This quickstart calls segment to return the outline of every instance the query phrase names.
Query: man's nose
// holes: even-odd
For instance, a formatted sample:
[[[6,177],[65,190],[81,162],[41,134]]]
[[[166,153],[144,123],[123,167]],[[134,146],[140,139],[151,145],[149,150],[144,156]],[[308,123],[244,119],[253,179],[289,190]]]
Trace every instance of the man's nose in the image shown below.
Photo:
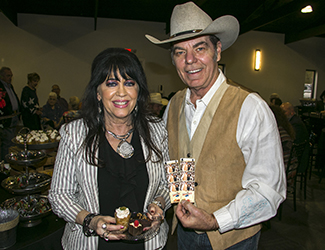
[[[191,64],[195,62],[197,61],[195,60],[197,60],[194,52],[190,51],[191,52],[187,52],[186,55],[185,59],[187,64]]]

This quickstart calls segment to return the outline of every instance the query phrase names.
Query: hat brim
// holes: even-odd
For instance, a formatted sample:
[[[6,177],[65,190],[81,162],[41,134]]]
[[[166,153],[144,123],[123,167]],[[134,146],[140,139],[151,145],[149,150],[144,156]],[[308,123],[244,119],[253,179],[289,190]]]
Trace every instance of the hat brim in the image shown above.
[[[218,18],[213,21],[210,25],[200,32],[196,33],[191,33],[180,35],[175,37],[160,41],[160,40],[150,35],[145,35],[146,38],[151,42],[165,49],[170,49],[171,43],[192,38],[198,37],[204,35],[214,35],[220,39],[222,46],[222,51],[223,51],[230,47],[236,40],[238,36],[239,32],[239,24],[236,18],[230,15],[226,15]]]

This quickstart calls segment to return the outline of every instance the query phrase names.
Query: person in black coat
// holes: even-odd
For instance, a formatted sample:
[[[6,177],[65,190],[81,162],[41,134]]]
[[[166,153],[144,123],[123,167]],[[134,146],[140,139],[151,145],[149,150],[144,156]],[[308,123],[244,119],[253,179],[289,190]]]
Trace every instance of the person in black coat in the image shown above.
[[[15,92],[12,83],[11,85],[13,75],[11,69],[7,67],[2,67],[0,70],[0,140],[1,160],[5,160],[5,155],[9,153],[9,147],[13,145],[11,139],[15,136],[16,130],[17,125],[19,120],[19,100]]]
[[[40,76],[36,73],[29,73],[27,77],[28,79],[27,85],[23,88],[21,97],[22,115],[23,125],[31,130],[40,130],[41,128],[41,121],[40,116],[42,113],[39,106],[38,95],[37,97],[36,88],[40,80]]]

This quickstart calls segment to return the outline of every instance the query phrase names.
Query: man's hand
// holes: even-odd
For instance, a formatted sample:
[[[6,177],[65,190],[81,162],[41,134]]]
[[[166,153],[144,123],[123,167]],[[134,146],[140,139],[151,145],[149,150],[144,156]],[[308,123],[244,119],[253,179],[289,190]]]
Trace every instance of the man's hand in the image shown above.
[[[213,214],[209,214],[204,210],[196,207],[188,201],[182,200],[178,205],[176,209],[176,214],[178,218],[182,224],[185,228],[190,228],[195,230],[204,231],[208,231],[217,230],[219,227],[217,222]]]

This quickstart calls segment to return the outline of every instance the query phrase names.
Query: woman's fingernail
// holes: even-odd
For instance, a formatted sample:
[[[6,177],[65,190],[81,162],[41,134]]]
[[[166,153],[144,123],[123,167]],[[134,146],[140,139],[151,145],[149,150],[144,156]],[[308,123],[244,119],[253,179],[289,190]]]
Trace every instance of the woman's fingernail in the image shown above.
[[[121,229],[125,228],[123,227],[125,226],[121,226]]]

